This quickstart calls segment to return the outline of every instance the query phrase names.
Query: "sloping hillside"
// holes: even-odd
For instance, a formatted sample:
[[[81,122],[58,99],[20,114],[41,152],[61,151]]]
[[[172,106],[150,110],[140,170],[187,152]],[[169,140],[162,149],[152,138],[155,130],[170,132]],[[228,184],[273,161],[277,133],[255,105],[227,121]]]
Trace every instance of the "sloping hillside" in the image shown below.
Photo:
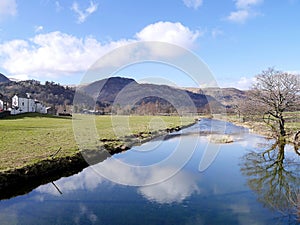
[[[176,109],[184,109],[187,111],[194,111],[191,108],[195,107],[199,111],[209,111],[213,105],[214,110],[224,110],[225,107],[214,98],[210,96],[199,93],[192,93],[194,92],[174,88],[166,85],[144,84],[138,84],[135,80],[126,78],[117,77],[113,77],[104,80],[100,80],[80,88],[80,91],[93,97],[97,102],[99,108],[117,107],[121,108],[130,107],[135,109],[143,107],[146,107],[148,111],[172,112]]]
[[[46,82],[45,84],[41,84],[39,81],[33,80],[28,80],[26,81],[22,81],[16,82],[12,81],[0,83],[0,93],[9,98],[16,94],[22,95],[26,95],[26,92],[30,94],[32,98],[35,98],[49,106],[58,105],[72,105],[75,92],[75,88],[65,87],[56,83],[52,82]],[[93,99],[87,95],[82,96],[81,97],[82,93],[78,93],[79,97],[83,98],[93,103]]]
[[[1,73],[0,74],[0,83],[9,82],[10,81],[6,76]]]
[[[132,79],[126,78],[116,77],[113,77],[109,78],[96,81],[90,84],[81,86],[79,90],[93,97],[94,99],[99,98],[104,100],[105,101],[112,102],[115,98],[117,93],[121,91],[124,87],[133,82],[136,83],[136,81]],[[101,89],[101,93],[99,93],[100,91]]]
[[[37,99],[48,105],[71,105],[75,96],[76,104],[76,111],[80,112],[85,109],[101,111],[105,113],[122,110],[127,113],[147,113],[151,114],[160,113],[172,113],[180,111],[195,111],[208,113],[211,112],[217,113],[226,111],[224,110],[230,108],[239,100],[245,98],[247,92],[232,88],[211,88],[199,89],[195,88],[187,89],[178,89],[167,85],[145,84],[139,84],[133,79],[118,77],[113,77],[101,80],[77,88],[59,85],[53,82],[47,82],[42,85],[39,81],[33,80],[21,81],[17,82],[11,81],[0,83],[0,93],[10,98],[15,94],[25,95],[25,93],[30,93],[32,97]]]
[[[242,100],[246,98],[247,91],[243,91],[235,88],[217,88],[214,87],[210,88],[201,88],[203,89],[195,88],[186,88],[186,90],[188,90],[194,93],[199,93],[214,97],[215,99],[224,105],[228,107],[231,107],[237,103],[237,102]]]

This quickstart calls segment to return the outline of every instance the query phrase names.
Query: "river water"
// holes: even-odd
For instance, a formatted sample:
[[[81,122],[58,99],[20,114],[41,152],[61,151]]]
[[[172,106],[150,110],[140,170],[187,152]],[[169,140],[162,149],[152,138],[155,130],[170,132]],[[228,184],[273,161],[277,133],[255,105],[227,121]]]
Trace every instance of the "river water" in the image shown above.
[[[0,224],[134,224],[297,224],[297,218],[292,204],[293,190],[300,186],[300,159],[291,146],[285,146],[284,161],[273,164],[269,159],[277,156],[278,147],[269,152],[271,156],[262,159],[262,152],[272,146],[275,142],[253,134],[249,134],[248,130],[231,124],[215,120],[204,119],[193,126],[176,133],[171,134],[163,139],[158,139],[133,148],[128,151],[114,155],[102,162],[85,169],[81,172],[69,177],[65,177],[53,182],[39,187],[27,194],[9,199],[0,201]],[[212,137],[220,138],[217,133],[230,135],[234,143],[220,144],[210,141]]]

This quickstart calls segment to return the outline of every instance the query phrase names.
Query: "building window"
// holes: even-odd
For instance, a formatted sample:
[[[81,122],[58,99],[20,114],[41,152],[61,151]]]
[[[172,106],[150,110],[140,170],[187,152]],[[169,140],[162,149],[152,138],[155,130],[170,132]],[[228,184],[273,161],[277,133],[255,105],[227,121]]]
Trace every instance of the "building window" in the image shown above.
[[[22,102],[22,106],[24,106],[24,102]]]

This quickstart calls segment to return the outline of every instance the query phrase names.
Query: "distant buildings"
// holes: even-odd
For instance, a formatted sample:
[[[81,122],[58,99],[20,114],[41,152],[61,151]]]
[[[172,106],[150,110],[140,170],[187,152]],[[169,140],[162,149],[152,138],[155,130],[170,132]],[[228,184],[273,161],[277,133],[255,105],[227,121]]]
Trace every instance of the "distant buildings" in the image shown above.
[[[12,99],[12,103],[11,114],[14,115],[22,113],[35,112],[45,114],[47,114],[47,107],[37,100],[32,99],[30,96],[31,95],[27,93],[26,96],[22,96],[14,95]]]
[[[9,107],[9,105],[10,99],[8,97],[4,96],[0,93],[0,112],[3,111],[7,111]]]
[[[0,94],[0,111],[10,111],[10,115],[15,115],[23,113],[34,112],[45,114],[47,114],[49,109],[52,107],[47,107],[43,104],[37,100],[31,98],[30,94],[27,93],[25,96],[19,95],[14,95],[11,100],[11,106],[12,107],[8,107],[10,103],[9,99]]]

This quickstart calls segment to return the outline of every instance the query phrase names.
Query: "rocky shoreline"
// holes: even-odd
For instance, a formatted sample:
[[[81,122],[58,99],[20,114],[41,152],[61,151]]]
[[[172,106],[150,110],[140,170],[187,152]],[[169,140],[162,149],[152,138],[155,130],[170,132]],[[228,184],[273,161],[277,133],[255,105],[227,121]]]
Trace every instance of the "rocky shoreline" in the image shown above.
[[[57,157],[53,156],[38,162],[34,164],[25,166],[21,168],[17,168],[3,171],[0,172],[0,199],[8,199],[16,196],[25,194],[31,191],[40,185],[49,183],[64,177],[70,176],[79,173],[85,168],[93,164],[99,163],[114,154],[130,149],[132,146],[141,144],[157,138],[162,138],[169,134],[194,125],[198,121],[193,121],[195,122],[184,126],[178,126],[150,133],[151,132],[142,132],[136,135],[131,136],[127,136],[125,140],[102,140],[103,146],[98,149],[100,150],[82,150],[73,155],[64,157]]]

